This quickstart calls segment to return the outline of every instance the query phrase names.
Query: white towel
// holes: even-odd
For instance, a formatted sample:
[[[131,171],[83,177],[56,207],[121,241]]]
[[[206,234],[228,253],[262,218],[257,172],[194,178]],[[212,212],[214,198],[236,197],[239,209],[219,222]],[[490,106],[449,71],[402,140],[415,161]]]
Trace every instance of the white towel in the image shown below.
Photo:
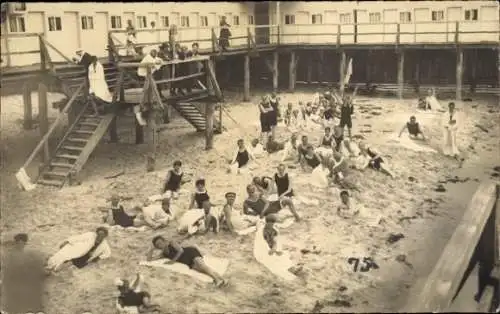
[[[139,265],[153,267],[159,267],[181,274],[186,275],[199,280],[203,282],[207,282],[209,283],[213,281],[208,275],[199,272],[195,270],[189,268],[187,265],[179,263],[169,264],[164,264],[169,259],[159,259],[161,260],[149,261],[151,262],[144,261],[140,262]],[[205,264],[222,276],[225,274],[229,265],[229,260],[221,258],[210,256],[205,256],[203,257]]]
[[[108,227],[112,230],[130,231],[132,231],[139,232],[148,230],[147,226],[136,227],[132,226],[128,227],[123,227],[119,225],[114,225],[110,226],[106,226]]]
[[[183,216],[179,219],[178,232],[186,232],[186,230],[189,234],[193,234],[196,233],[199,229],[199,225],[198,227],[195,223],[204,217],[205,213],[203,209],[190,209],[182,215]]]
[[[15,175],[17,180],[24,190],[29,191],[30,191],[36,188],[36,184],[33,184],[31,181],[24,168],[21,168]]]

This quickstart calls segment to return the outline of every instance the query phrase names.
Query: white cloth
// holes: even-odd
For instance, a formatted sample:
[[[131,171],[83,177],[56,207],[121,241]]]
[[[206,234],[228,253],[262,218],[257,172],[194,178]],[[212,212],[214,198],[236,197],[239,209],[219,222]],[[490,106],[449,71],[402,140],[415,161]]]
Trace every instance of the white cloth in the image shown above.
[[[288,159],[298,160],[298,152],[297,148],[294,148],[290,140],[285,143],[284,149],[281,153],[281,157],[280,161],[283,162]],[[298,146],[297,143],[296,146]]]
[[[142,59],[141,64],[149,63],[153,63],[157,64],[155,66],[151,68],[151,73],[153,73],[161,68],[163,64],[162,58],[154,57],[149,53]],[[147,67],[143,67],[139,66],[137,70],[137,75],[143,77],[147,75]]]
[[[182,216],[179,220],[179,224],[177,230],[180,233],[188,232],[190,234],[194,234],[199,230],[204,228],[204,219],[205,213],[203,209],[190,209],[182,215]]]
[[[451,156],[459,155],[459,151],[457,145],[456,135],[459,123],[459,117],[458,119],[459,114],[455,111],[451,118],[455,120],[456,122],[454,125],[450,124],[450,114],[447,110],[447,112],[443,113],[442,117],[443,139],[443,145],[442,150],[444,155]]]
[[[95,67],[92,63],[88,68],[89,88],[89,93],[94,95],[98,98],[108,103],[112,102],[112,96],[110,92],[109,93],[109,88],[107,83],[105,77],[104,69],[101,63],[97,60]]]
[[[333,149],[329,147],[319,146],[321,147],[316,148],[315,152],[323,158],[329,158],[333,156]]]
[[[329,172],[328,168],[327,168],[322,165],[319,165],[312,171],[311,176],[311,180],[310,184],[311,184],[317,187],[328,187],[328,180],[327,175],[328,177]]]
[[[426,98],[426,102],[430,104],[431,108],[431,110],[442,110],[444,109],[441,105],[437,99],[434,95],[430,96],[427,96]]]
[[[258,143],[255,147],[251,146],[248,149],[254,157],[262,157],[264,154],[265,153],[264,148],[262,144]]]
[[[49,259],[47,264],[49,269],[57,270],[61,265],[68,261],[82,256],[88,253],[93,246],[94,246],[97,234],[96,232],[87,232],[80,235],[70,237],[66,240],[68,243],[53,255]],[[111,250],[107,241],[108,240],[103,240],[90,256],[89,260],[92,260],[98,257],[102,260],[111,256]]]
[[[163,210],[162,205],[157,203],[158,204],[153,204],[143,207],[142,210],[144,216],[156,223],[163,223],[167,222],[171,220],[175,217],[175,211],[172,204],[170,206],[170,210],[172,214],[170,214],[170,215]]]

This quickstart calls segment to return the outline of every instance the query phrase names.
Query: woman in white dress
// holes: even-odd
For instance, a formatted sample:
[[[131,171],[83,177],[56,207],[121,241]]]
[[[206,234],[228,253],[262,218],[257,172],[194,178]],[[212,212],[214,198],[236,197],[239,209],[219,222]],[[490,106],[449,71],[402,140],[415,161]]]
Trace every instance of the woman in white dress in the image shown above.
[[[442,148],[444,156],[450,156],[458,158],[459,154],[456,139],[456,135],[458,128],[458,115],[453,102],[448,103],[448,111],[442,115],[443,137],[443,148]]]
[[[109,90],[108,85],[105,79],[104,69],[101,63],[98,61],[96,56],[92,56],[92,62],[88,69],[89,86],[89,90],[90,100],[97,117],[99,114],[97,106],[97,102],[112,103],[112,96]]]

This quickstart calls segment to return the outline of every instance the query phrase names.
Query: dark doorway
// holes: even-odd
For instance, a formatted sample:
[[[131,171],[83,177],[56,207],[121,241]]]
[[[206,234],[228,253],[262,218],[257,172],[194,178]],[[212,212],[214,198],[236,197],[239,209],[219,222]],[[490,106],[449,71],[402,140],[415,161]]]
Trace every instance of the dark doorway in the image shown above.
[[[267,26],[270,24],[269,9],[269,1],[264,1],[266,2],[255,3],[255,22],[256,26],[263,25]],[[256,44],[269,44],[270,32],[269,27],[259,27],[255,29],[255,40]]]

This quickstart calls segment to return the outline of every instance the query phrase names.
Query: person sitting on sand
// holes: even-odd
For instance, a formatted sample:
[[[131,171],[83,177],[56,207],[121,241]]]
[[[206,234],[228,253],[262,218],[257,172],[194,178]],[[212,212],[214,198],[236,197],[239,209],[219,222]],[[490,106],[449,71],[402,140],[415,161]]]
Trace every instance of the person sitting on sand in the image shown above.
[[[343,155],[337,152],[335,152],[331,160],[332,160],[330,171],[331,176],[334,182],[339,182],[343,180],[347,174],[348,168],[347,160],[345,159]]]
[[[265,176],[261,176],[263,177],[254,177],[252,181],[252,182],[262,195],[266,197],[270,195],[275,193],[275,187],[274,182],[272,178]]]
[[[344,157],[351,158],[355,158],[359,157],[360,153],[360,150],[356,142],[354,141],[347,140],[343,140],[343,146],[341,146],[341,150],[340,150],[344,156]]]
[[[202,209],[203,207],[203,202],[211,200],[206,189],[206,180],[201,178],[195,181],[195,191],[192,193],[189,208],[187,209],[195,209],[193,208]]]
[[[379,153],[372,148],[367,146],[366,143],[362,142],[359,145],[360,150],[361,154],[365,157],[367,157],[367,161],[364,166],[363,168],[364,170],[367,166],[375,170],[383,172],[387,174],[392,178],[394,178],[394,177],[393,173],[389,170],[384,160]]]
[[[179,191],[181,187],[183,176],[182,163],[179,159],[173,163],[173,168],[169,170],[165,179],[164,185],[162,191],[163,197],[177,199],[179,195]]]
[[[116,225],[120,226],[124,228],[131,227],[139,227],[143,225],[142,221],[135,215],[131,216],[126,213],[123,207],[120,203],[120,197],[114,193],[111,198],[111,205],[108,211],[106,216],[104,218],[104,222],[112,226]]]
[[[263,230],[263,236],[269,247],[269,255],[273,255],[274,254],[278,255],[282,255],[282,251],[279,251],[277,240],[278,236],[279,236],[279,232],[275,225],[277,222],[277,218],[274,214],[270,214],[265,217],[265,224]]]
[[[313,146],[312,145],[308,145],[305,149],[306,151],[301,161],[301,166],[304,171],[309,172],[314,171],[314,169],[320,165],[322,160],[314,150]]]
[[[318,147],[315,151],[317,154],[323,158],[327,158],[331,157],[334,138],[330,127],[326,127],[324,130],[324,134]]]
[[[248,185],[247,188],[248,197],[243,204],[243,213],[246,215],[255,216],[259,216],[262,218],[269,214],[278,213],[283,207],[287,206],[297,221],[301,220],[295,209],[294,202],[290,199],[285,199],[273,201],[268,201],[258,192],[257,188],[253,185]]]
[[[247,167],[250,161],[256,161],[255,157],[245,146],[244,140],[240,138],[237,142],[237,149],[232,160],[231,159],[230,166],[228,172],[233,173],[241,173],[242,169]]]
[[[176,213],[173,209],[171,204],[171,200],[168,198],[163,198],[161,204],[150,204],[142,208],[142,212],[144,217],[144,221],[153,229],[159,229],[168,226],[169,222],[174,219]]]
[[[290,199],[294,196],[294,192],[292,186],[292,181],[290,177],[286,171],[286,167],[284,164],[280,164],[277,168],[277,172],[275,173],[274,178],[276,188],[278,196],[280,200],[289,199]]]
[[[270,154],[283,150],[285,145],[284,143],[278,142],[274,139],[272,135],[270,135],[266,144],[266,151]]]
[[[259,139],[253,139],[251,143],[251,147],[249,148],[250,154],[257,158],[263,156],[265,151],[263,146],[264,145],[260,144]]]
[[[417,108],[421,110],[430,110],[432,109],[430,103],[426,101],[426,98],[422,97],[421,96],[418,100]]]
[[[110,257],[111,251],[108,243],[106,239],[108,235],[108,229],[99,226],[94,232],[87,232],[83,234],[67,238],[59,247],[59,251],[50,257],[47,263],[47,270],[57,272],[65,262],[71,261],[73,265],[80,269],[93,262]]]
[[[415,139],[418,138],[418,135],[421,135],[423,140],[425,140],[425,137],[419,124],[416,120],[416,116],[411,116],[410,119],[404,126],[401,130],[399,134],[399,138],[401,136],[405,130],[408,130],[410,137]]]
[[[142,291],[143,277],[137,272],[135,279],[131,282],[128,280],[119,278],[115,279],[115,284],[117,287],[120,294],[117,299],[116,306],[119,314],[143,313],[147,312],[149,313],[161,310],[160,306],[151,302],[151,296],[147,291]]]
[[[291,120],[289,125],[287,126],[287,130],[292,133],[298,132],[298,131],[303,129],[304,128],[305,122],[300,113],[299,109],[294,109],[292,112]]]
[[[359,210],[355,210],[354,206],[352,206],[352,204],[349,193],[345,190],[340,192],[340,196],[341,202],[337,209],[337,214],[344,219],[351,218],[359,214]]]
[[[295,162],[299,161],[298,160],[299,153],[298,152],[297,135],[295,133],[291,135],[290,140],[285,143],[285,146],[281,156],[280,162],[282,163],[286,161],[292,159],[294,163]]]
[[[232,234],[238,234],[238,231],[249,227],[256,224],[258,218],[252,216],[251,218],[257,218],[255,219],[247,219],[250,217],[245,217],[241,212],[237,211],[233,211],[233,209],[236,197],[236,193],[232,192],[225,193],[226,203],[223,208],[219,221],[219,225],[221,230],[229,231]]]
[[[298,146],[297,148],[298,152],[299,163],[303,164],[304,157],[307,152],[307,147],[311,145],[309,144],[308,140],[308,136],[307,135],[303,135],[301,138],[301,142]]]
[[[147,254],[147,261],[151,261],[157,259],[165,258],[170,259],[164,263],[169,264],[180,263],[186,265],[191,269],[207,275],[212,278],[216,287],[226,286],[228,283],[222,276],[212,269],[206,264],[200,251],[195,246],[183,246],[173,241],[167,241],[163,236],[157,236],[152,239],[153,246]],[[153,255],[157,251],[161,251],[161,255],[155,258]]]

